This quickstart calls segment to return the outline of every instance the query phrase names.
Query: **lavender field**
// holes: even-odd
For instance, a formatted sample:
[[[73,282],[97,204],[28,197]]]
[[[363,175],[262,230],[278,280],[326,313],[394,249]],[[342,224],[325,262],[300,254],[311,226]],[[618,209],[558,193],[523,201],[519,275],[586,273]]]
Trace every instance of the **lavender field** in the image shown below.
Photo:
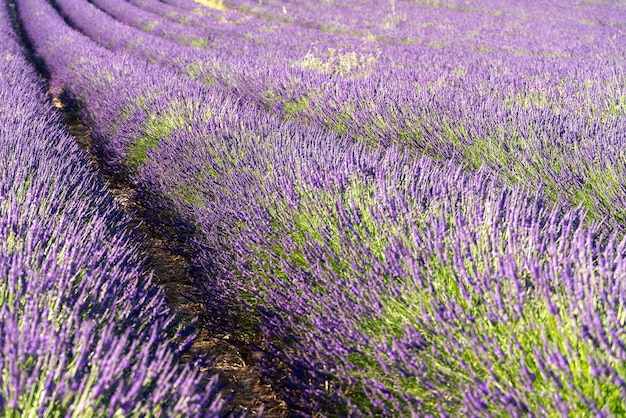
[[[226,332],[241,345],[252,345],[262,353],[252,367],[287,406],[281,416],[613,417],[626,415],[626,1],[620,0],[6,0],[0,14],[0,417],[214,417],[241,413],[218,381],[219,368],[207,357],[181,361],[197,334]],[[108,189],[102,174],[128,185],[153,226],[190,265],[194,302],[202,307],[197,322],[181,320],[157,282],[133,222]],[[54,100],[75,112],[87,130],[96,165],[78,145]]]

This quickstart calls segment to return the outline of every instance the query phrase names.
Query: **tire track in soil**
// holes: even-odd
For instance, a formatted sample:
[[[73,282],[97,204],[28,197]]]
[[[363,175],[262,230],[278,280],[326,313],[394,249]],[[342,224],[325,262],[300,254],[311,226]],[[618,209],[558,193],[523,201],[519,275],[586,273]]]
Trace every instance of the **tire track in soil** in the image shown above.
[[[230,397],[226,409],[226,414],[238,416],[242,414],[256,415],[271,418],[282,418],[294,415],[270,384],[262,380],[258,372],[256,365],[265,353],[235,340],[229,333],[211,334],[201,327],[202,317],[207,314],[202,303],[194,299],[194,290],[189,263],[185,258],[172,250],[171,243],[159,229],[149,221],[146,211],[135,198],[135,192],[130,184],[119,178],[106,173],[94,152],[88,127],[81,122],[77,109],[67,105],[62,99],[62,95],[50,92],[54,105],[61,113],[70,132],[74,137],[79,147],[87,151],[90,159],[107,185],[116,202],[132,219],[130,227],[134,229],[138,237],[143,238],[144,248],[149,260],[149,268],[154,274],[155,283],[164,288],[167,302],[175,313],[186,321],[198,316],[198,334],[188,351],[183,356],[182,361],[187,362],[196,357],[208,359],[214,370],[219,373],[223,396]]]

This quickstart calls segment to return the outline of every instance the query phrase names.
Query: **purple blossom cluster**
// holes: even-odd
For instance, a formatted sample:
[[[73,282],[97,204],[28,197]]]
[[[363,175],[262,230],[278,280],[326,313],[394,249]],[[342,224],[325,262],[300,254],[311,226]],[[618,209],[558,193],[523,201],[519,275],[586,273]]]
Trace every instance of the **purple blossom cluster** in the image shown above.
[[[624,14],[620,5],[568,8],[543,3],[532,6],[517,2],[461,4],[441,2],[391,2],[389,10],[363,2],[324,5],[270,2],[261,6],[256,2],[215,3],[234,10],[203,9],[186,0],[169,5],[148,1],[133,4],[120,0],[93,0],[100,10],[87,6],[84,0],[62,0],[55,2],[69,22],[98,43],[115,51],[123,50],[209,84],[217,84],[238,96],[245,96],[284,119],[297,120],[365,143],[386,146],[395,144],[442,161],[453,159],[464,165],[486,166],[509,185],[531,184],[557,202],[584,207],[593,219],[604,220],[623,230],[626,206],[620,184],[625,183],[624,170],[605,170],[625,165],[622,151],[625,140],[623,85],[624,23],[615,17]],[[399,16],[402,24],[386,26],[383,14]],[[310,13],[313,6],[321,13]]]
[[[90,163],[86,153],[79,150],[50,101],[42,81],[27,58],[12,25],[8,8],[5,3],[0,10],[0,199],[0,415],[8,417],[165,416],[218,416],[223,408],[215,379],[208,381],[194,366],[179,364],[180,353],[185,347],[189,331],[178,324],[166,304],[164,295],[151,281],[140,246],[129,230],[128,220],[117,207]]]
[[[76,102],[93,131],[97,150],[110,169],[129,177],[158,221],[173,229],[188,248],[197,273],[196,284],[209,310],[234,319],[238,327],[259,330],[265,341],[264,372],[275,381],[292,408],[305,414],[411,416],[616,416],[626,413],[626,349],[624,204],[624,103],[617,88],[624,84],[622,43],[604,48],[602,42],[623,37],[614,13],[620,6],[578,5],[580,9],[512,2],[393,2],[393,12],[407,18],[382,28],[370,2],[204,2],[220,9],[237,5],[238,11],[204,10],[184,0],[166,2],[93,0],[100,10],[80,0],[54,0],[60,14],[45,0],[17,0],[19,18],[55,87]],[[336,37],[359,38],[353,50],[301,57],[294,65],[277,48],[295,40],[269,36],[267,27],[285,28],[285,33],[330,31]],[[185,45],[180,18],[190,15],[190,35],[228,37],[227,49],[242,44],[247,63],[215,44]],[[570,43],[573,32],[547,43],[553,31],[571,24],[588,26],[587,38]],[[426,35],[419,27],[428,23],[437,28],[425,44],[407,41],[407,37]],[[355,61],[373,69],[363,73],[339,70]],[[509,25],[509,38],[499,43],[492,32]],[[376,44],[381,48],[374,61],[359,61]],[[265,45],[247,41],[258,30]],[[556,29],[544,23],[557,14]],[[313,4],[321,11],[317,16],[306,8]],[[200,65],[210,58],[211,74]]]

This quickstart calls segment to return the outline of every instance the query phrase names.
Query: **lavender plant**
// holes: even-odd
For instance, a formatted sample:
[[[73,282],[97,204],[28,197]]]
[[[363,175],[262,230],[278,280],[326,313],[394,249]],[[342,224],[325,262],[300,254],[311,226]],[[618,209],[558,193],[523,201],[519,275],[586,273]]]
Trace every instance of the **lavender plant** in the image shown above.
[[[164,296],[151,282],[138,242],[128,231],[127,221],[88,162],[87,156],[77,148],[48,99],[43,84],[26,57],[11,24],[8,8],[4,5],[0,10],[0,155],[0,173],[0,415],[10,417],[61,416],[218,416],[223,407],[215,379],[208,381],[191,365],[180,365],[179,357],[187,342],[183,327],[177,331],[173,316],[166,304]]]
[[[329,133],[328,123],[302,124],[260,110],[255,99],[216,85],[206,87],[160,65],[150,65],[127,54],[114,55],[69,28],[46,2],[38,0],[19,0],[21,20],[57,86],[79,102],[110,168],[128,174],[157,216],[168,221],[190,248],[207,305],[236,309],[262,332],[268,352],[264,371],[279,381],[285,398],[302,412],[320,411],[329,415],[512,415],[619,415],[624,413],[624,308],[622,304],[625,242],[616,217],[603,224],[586,219],[586,207],[572,209],[567,193],[588,192],[596,215],[608,211],[597,195],[620,203],[620,155],[601,152],[620,148],[623,119],[619,111],[602,122],[603,110],[576,109],[577,98],[545,103],[541,92],[528,96],[532,84],[505,71],[512,61],[497,61],[494,53],[485,69],[475,60],[470,73],[486,76],[472,84],[439,57],[437,69],[447,68],[443,82],[434,74],[415,73],[408,84],[394,76],[388,85],[333,77],[346,103],[331,95],[318,107],[302,104],[291,115],[298,118],[312,108],[345,126]],[[620,58],[613,56],[604,71],[597,61],[580,72],[564,70],[563,82],[571,83],[594,67],[604,81]],[[558,59],[536,59],[546,66],[532,70],[526,61],[523,74],[552,79],[540,72],[560,65]],[[614,84],[600,82],[589,89],[588,103],[603,103],[601,93]],[[599,167],[611,167],[616,187],[589,173],[599,173]],[[558,98],[579,90],[579,85],[567,84],[550,92]],[[393,84],[412,87],[396,102]],[[370,136],[390,141],[354,141],[368,128]],[[401,66],[382,74],[404,74]],[[438,158],[416,156],[416,148]],[[507,93],[493,92],[490,82]],[[393,145],[413,141],[411,148]],[[582,55],[585,46],[570,50]],[[557,129],[570,128],[557,138]]]
[[[619,414],[623,407],[622,372],[610,366],[616,357],[597,353],[601,334],[611,353],[621,344],[620,322],[602,321],[602,311],[621,318],[621,302],[606,300],[599,289],[606,284],[613,294],[621,294],[616,263],[623,253],[623,244],[614,236],[597,238],[598,228],[584,229],[582,213],[552,208],[539,198],[497,186],[484,174],[471,176],[454,167],[440,168],[430,160],[414,160],[393,150],[376,155],[335,141],[330,149],[324,140],[271,137],[271,132],[255,137],[229,132],[226,148],[219,139],[202,148],[182,130],[173,134],[170,142],[149,152],[147,187],[171,197],[178,212],[196,211],[200,229],[194,245],[205,270],[218,269],[221,278],[220,293],[255,303],[263,316],[259,322],[273,354],[267,370],[288,383],[285,392],[303,409],[341,408],[347,413],[423,414],[549,414],[569,410],[576,414]],[[205,194],[195,195],[187,191],[194,180],[182,168],[204,166],[214,168],[203,180]],[[594,274],[584,266],[609,263]],[[176,162],[167,172],[182,174],[164,177],[165,163]],[[205,132],[204,139],[217,136],[215,131]],[[606,372],[591,371],[597,366]]]
[[[573,206],[584,205],[592,219],[603,219],[620,229],[625,212],[622,189],[623,177],[624,106],[620,91],[623,85],[623,53],[618,40],[622,35],[614,28],[620,25],[606,10],[590,5],[587,17],[594,16],[604,25],[590,25],[576,9],[567,14],[561,7],[526,8],[518,4],[505,13],[496,13],[490,6],[440,7],[409,5],[402,12],[426,26],[416,33],[416,25],[384,30],[396,34],[389,39],[373,40],[334,36],[317,39],[315,49],[295,55],[276,52],[297,49],[283,38],[307,40],[319,35],[306,21],[294,26],[307,28],[270,37],[257,25],[206,52],[157,41],[140,31],[121,26],[106,15],[89,8],[80,9],[78,1],[64,0],[57,2],[74,23],[101,44],[117,50],[125,48],[146,59],[156,61],[183,74],[223,86],[237,96],[245,95],[287,119],[296,119],[366,143],[386,146],[397,143],[440,160],[454,159],[477,168],[485,164],[510,185],[534,184],[553,200]],[[136,26],[145,24],[137,8],[112,0],[98,0],[98,5],[117,18]],[[166,25],[168,34],[183,33],[182,28],[149,15],[151,20]],[[404,30],[430,37],[420,42],[405,42]],[[555,38],[552,25],[536,23],[551,20],[556,14],[562,17],[558,20],[560,37]],[[330,46],[340,38],[343,46],[348,38],[353,40],[349,50]],[[258,35],[262,45],[247,40]],[[232,51],[249,51],[233,58]],[[436,31],[430,29],[433,21],[439,22]],[[329,13],[343,17],[336,10],[331,7]],[[509,33],[502,44],[501,32]],[[546,38],[557,40],[551,43],[540,42]],[[584,42],[577,34],[586,33]],[[606,146],[612,147],[612,152],[604,152]],[[113,35],[118,41],[106,40]]]

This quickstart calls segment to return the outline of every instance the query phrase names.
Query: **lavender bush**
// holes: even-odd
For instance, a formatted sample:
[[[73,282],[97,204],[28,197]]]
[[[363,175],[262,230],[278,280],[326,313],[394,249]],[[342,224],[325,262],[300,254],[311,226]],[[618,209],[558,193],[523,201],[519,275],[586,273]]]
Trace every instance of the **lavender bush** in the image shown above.
[[[43,84],[26,57],[15,35],[6,5],[0,9],[0,157],[3,162],[0,168],[0,332],[0,415],[10,417],[66,416],[218,416],[222,408],[215,378],[207,383],[192,365],[180,365],[179,356],[186,344],[185,328],[179,330],[161,292],[151,283],[140,248],[128,230],[127,222],[91,166],[85,153],[79,151],[47,97]]]
[[[623,83],[623,50],[595,49],[616,31],[602,27],[591,29],[592,41],[568,45],[537,43],[541,38],[525,37],[518,57],[493,50],[459,53],[466,40],[448,49],[455,37],[436,32],[444,44],[401,46],[403,26],[366,29],[372,33],[391,33],[380,42],[391,50],[381,54],[376,71],[363,79],[326,71],[321,58],[309,60],[321,68],[301,68],[302,82],[286,84],[297,106],[267,113],[274,96],[253,93],[258,84],[214,83],[208,86],[179,71],[203,53],[134,31],[75,0],[56,1],[63,14],[90,38],[70,29],[50,5],[40,0],[18,0],[21,21],[56,87],[75,100],[93,129],[98,151],[110,168],[131,178],[158,220],[168,223],[189,248],[207,307],[232,309],[263,334],[268,353],[263,369],[276,380],[294,410],[332,415],[503,416],[587,415],[607,416],[624,414],[626,394],[623,288],[625,244],[621,222],[623,194],[623,107],[615,88]],[[564,11],[559,7],[536,10],[519,4],[503,16],[494,5],[437,3],[441,11],[423,16],[470,30],[472,20],[452,20],[463,13],[480,14],[485,32],[474,35],[485,42],[498,17],[517,29],[537,18]],[[290,21],[260,11],[255,14],[298,26],[317,27],[297,15]],[[584,10],[615,26],[621,23],[592,5]],[[402,3],[396,10],[419,12],[433,6]],[[341,28],[341,33],[354,36],[360,33],[355,19]],[[313,97],[299,86],[321,86]],[[189,11],[189,3],[178,0],[170,5]],[[576,9],[560,25],[582,17]],[[270,7],[287,10],[291,3],[275,2]],[[585,84],[594,70],[599,82]],[[410,56],[421,51],[423,61]]]
[[[164,28],[161,35],[176,42],[188,29],[117,0],[96,0],[96,4],[121,22],[77,0],[61,0],[56,3],[76,26],[97,42],[115,50],[123,49],[204,82],[221,85],[238,97],[244,95],[285,119],[295,119],[366,143],[387,146],[395,143],[444,161],[451,159],[480,168],[483,163],[510,185],[532,184],[558,202],[585,206],[591,219],[603,219],[622,229],[625,208],[620,185],[623,181],[624,103],[620,92],[624,83],[622,33],[618,28],[624,23],[614,18],[620,6],[602,7],[587,5],[584,12],[542,4],[535,8],[516,3],[505,9],[503,5],[418,5],[400,1],[394,10],[404,18],[402,25],[374,30],[371,23],[364,29],[354,22],[369,22],[358,12],[372,9],[355,2],[353,22],[333,36],[320,31],[324,28],[307,20],[294,19],[290,26],[277,17],[281,31],[270,25],[247,24],[233,12],[218,11],[222,20],[199,19],[197,37],[205,40],[206,27],[227,26],[231,35],[199,50],[162,41],[139,30],[124,26],[122,22],[144,29],[146,18]],[[319,6],[333,16],[352,16],[332,6]],[[279,1],[277,9],[299,10]],[[187,12],[193,11],[187,3],[178,1]],[[306,53],[301,45],[311,45]]]

